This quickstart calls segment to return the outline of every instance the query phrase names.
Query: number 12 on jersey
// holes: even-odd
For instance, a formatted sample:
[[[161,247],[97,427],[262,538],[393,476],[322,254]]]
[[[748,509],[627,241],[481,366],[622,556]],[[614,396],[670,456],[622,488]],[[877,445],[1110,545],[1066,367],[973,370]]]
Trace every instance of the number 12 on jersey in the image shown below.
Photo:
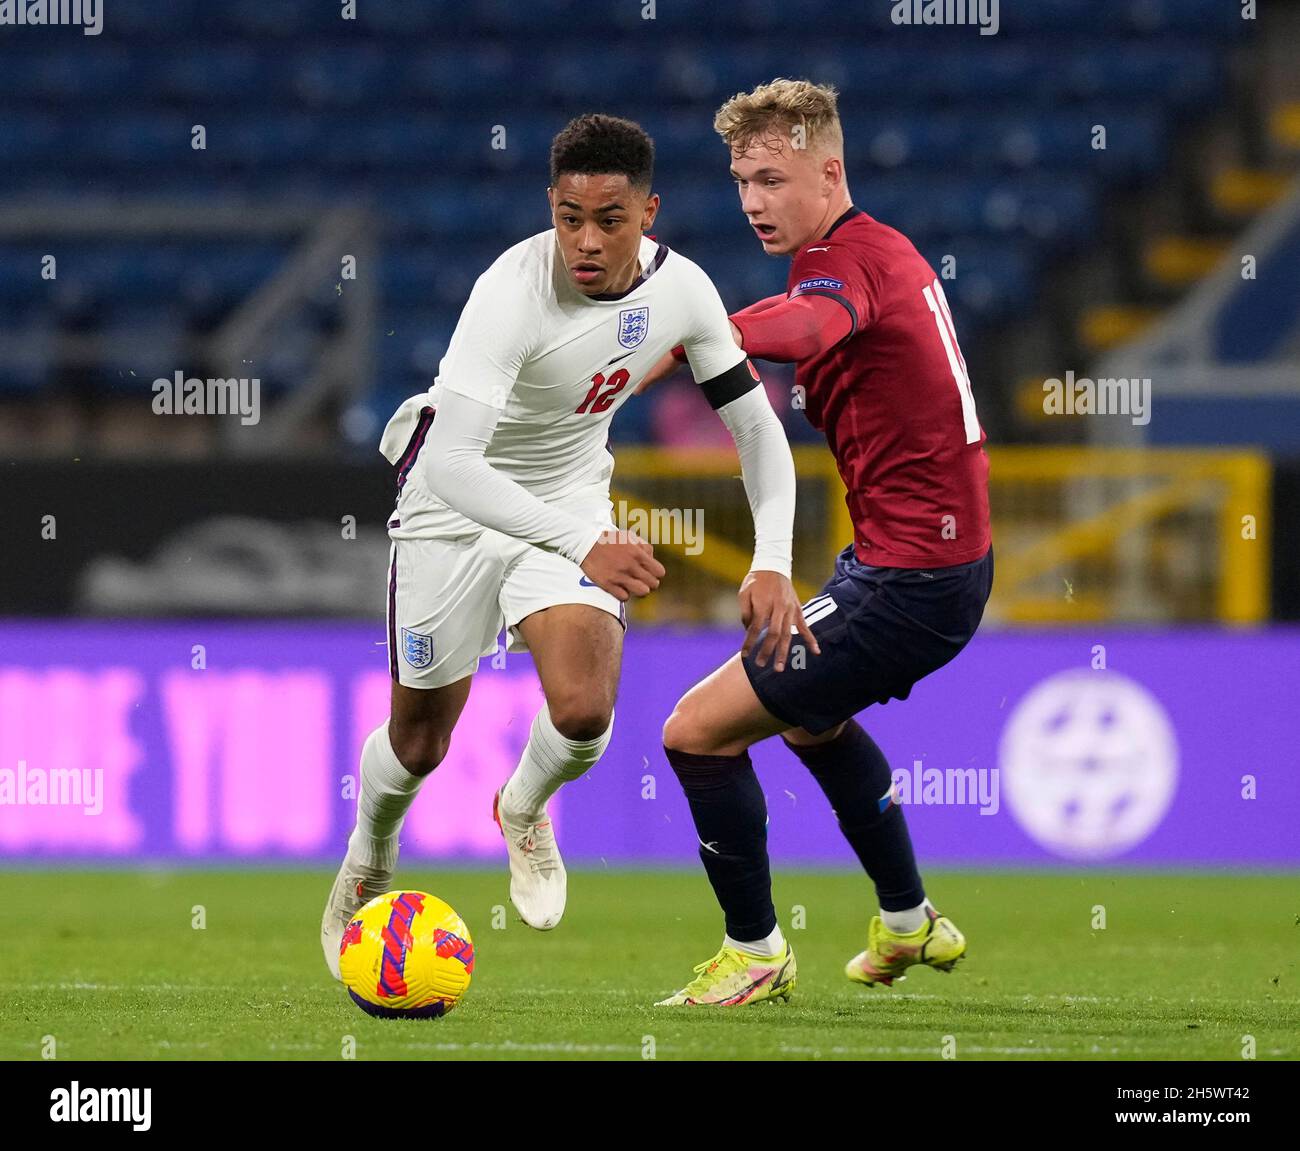
[[[625,369],[620,368],[607,379],[600,372],[593,378],[591,387],[583,401],[575,410],[575,414],[594,413],[601,413],[611,408],[615,397],[629,381],[630,373]],[[597,394],[606,382],[610,386],[598,395]]]
[[[952,317],[940,281],[936,278],[931,285],[923,288],[923,294],[932,313],[960,395],[967,444],[979,442],[981,433],[966,365],[957,343]]]

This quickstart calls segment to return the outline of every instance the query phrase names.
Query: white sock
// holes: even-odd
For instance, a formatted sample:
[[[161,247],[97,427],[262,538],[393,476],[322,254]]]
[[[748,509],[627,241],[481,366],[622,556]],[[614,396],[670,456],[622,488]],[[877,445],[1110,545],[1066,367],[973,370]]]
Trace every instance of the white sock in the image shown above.
[[[913,908],[902,911],[889,911],[881,910],[880,915],[885,927],[896,934],[909,934],[921,928],[927,920],[926,909],[933,910],[933,906],[927,898],[920,904]]]
[[[567,740],[554,726],[547,707],[544,703],[532,724],[529,739],[518,765],[502,791],[502,804],[514,818],[534,823],[543,818],[547,801],[566,782],[579,778],[597,762],[605,750],[612,735],[613,715],[605,732],[590,741]]]
[[[751,955],[766,958],[775,958],[784,952],[786,943],[778,925],[766,938],[755,941],[736,941],[728,935],[724,935],[724,946],[730,946]]]
[[[355,858],[369,866],[390,870],[395,866],[398,853],[398,835],[406,814],[425,777],[413,775],[403,767],[392,748],[386,723],[372,732],[363,745],[360,762],[360,793],[358,797],[356,826],[349,839],[349,851]]]

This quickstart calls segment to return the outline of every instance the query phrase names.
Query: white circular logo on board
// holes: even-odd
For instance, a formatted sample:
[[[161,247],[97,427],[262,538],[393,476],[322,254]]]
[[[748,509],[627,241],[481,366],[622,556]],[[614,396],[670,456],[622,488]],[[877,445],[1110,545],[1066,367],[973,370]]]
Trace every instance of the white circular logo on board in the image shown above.
[[[1178,750],[1174,731],[1163,707],[1143,686],[1115,672],[1078,669],[1059,673],[1041,682],[1015,706],[1004,730],[999,749],[1002,788],[1015,819],[1037,843],[1056,854],[1075,859],[1098,859],[1116,856],[1142,842],[1162,820],[1172,802],[1178,776]]]

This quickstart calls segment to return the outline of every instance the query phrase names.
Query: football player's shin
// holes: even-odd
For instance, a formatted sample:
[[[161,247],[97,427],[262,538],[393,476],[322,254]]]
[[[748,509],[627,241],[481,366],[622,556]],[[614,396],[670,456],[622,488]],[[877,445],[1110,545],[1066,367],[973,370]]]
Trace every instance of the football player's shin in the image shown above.
[[[569,740],[554,726],[548,706],[544,704],[533,721],[528,742],[515,771],[502,790],[501,803],[515,819],[531,823],[544,818],[547,800],[565,783],[580,778],[601,758],[612,736],[613,716],[604,732],[590,740]]]
[[[841,830],[874,883],[882,912],[913,910],[924,902],[925,896],[902,809],[894,802],[890,767],[883,753],[856,720],[850,719],[837,738],[817,745],[798,746],[785,739],[786,745],[805,764],[831,803]]]
[[[411,774],[401,763],[391,747],[387,722],[371,733],[363,746],[360,768],[361,781],[356,826],[349,840],[349,850],[354,857],[365,864],[390,871],[395,867],[398,851],[398,835],[406,814],[425,777]]]
[[[666,755],[687,796],[700,845],[700,856],[725,917],[727,937],[740,942],[766,939],[776,926],[766,842],[767,811],[764,796],[747,752],[734,756],[693,755],[665,747]]]

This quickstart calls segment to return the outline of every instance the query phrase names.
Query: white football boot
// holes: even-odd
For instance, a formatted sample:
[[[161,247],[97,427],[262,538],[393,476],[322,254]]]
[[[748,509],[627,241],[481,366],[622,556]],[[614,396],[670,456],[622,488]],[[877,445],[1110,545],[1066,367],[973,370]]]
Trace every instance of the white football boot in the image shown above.
[[[502,789],[498,789],[493,802],[493,817],[506,841],[511,871],[510,898],[523,921],[537,930],[550,930],[558,924],[565,910],[567,890],[567,874],[557,846],[550,819],[546,817],[535,823],[514,820],[501,804]]]
[[[321,942],[327,967],[336,980],[340,980],[339,955],[344,931],[357,910],[372,899],[391,891],[392,871],[379,869],[361,863],[354,858],[349,850],[336,877],[324,910],[321,927]]]

